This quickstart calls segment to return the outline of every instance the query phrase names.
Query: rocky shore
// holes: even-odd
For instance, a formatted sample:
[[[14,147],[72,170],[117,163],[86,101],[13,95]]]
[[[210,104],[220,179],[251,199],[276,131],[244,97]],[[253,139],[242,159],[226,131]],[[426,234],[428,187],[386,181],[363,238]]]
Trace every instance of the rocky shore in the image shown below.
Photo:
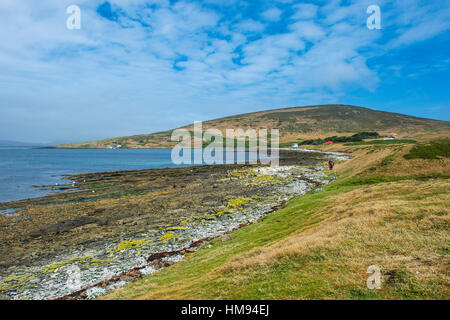
[[[228,232],[254,222],[279,208],[291,197],[304,194],[312,189],[329,183],[333,177],[323,172],[325,162],[330,159],[344,159],[339,153],[327,154],[316,152],[281,150],[279,168],[244,165],[197,166],[180,168],[82,174],[65,177],[71,182],[63,185],[65,191],[40,198],[0,204],[0,211],[9,213],[0,215],[0,299],[89,299],[103,294],[179,261],[187,254],[194,252],[210,239],[221,236],[226,242]]]

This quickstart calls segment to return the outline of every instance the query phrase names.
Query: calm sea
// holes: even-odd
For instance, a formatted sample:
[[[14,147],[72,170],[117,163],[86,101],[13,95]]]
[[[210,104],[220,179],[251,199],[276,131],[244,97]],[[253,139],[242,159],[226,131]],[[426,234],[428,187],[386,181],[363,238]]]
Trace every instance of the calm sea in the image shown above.
[[[175,167],[182,166],[173,164],[171,160],[171,149],[117,149],[113,150],[107,149],[45,149],[23,148],[0,147],[0,202],[6,202],[12,200],[18,200],[46,195],[49,191],[41,190],[32,186],[52,185],[70,183],[66,180],[61,180],[62,175],[92,172],[132,170]]]

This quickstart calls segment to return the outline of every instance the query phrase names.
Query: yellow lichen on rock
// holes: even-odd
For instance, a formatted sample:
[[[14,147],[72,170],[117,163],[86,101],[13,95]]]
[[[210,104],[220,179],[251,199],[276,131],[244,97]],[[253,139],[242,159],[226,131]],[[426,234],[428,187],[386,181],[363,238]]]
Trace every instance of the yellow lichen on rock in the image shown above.
[[[46,273],[52,272],[59,268],[64,266],[70,264],[77,262],[83,262],[93,258],[93,256],[89,256],[85,257],[74,257],[68,260],[61,262],[57,262],[52,264],[48,266],[41,272]]]
[[[185,230],[189,228],[186,227],[170,227],[166,229],[172,231],[179,230]]]
[[[250,198],[241,197],[237,197],[237,198],[229,200],[228,203],[228,207],[238,209],[238,208],[242,208],[244,204],[245,204],[251,200]]]
[[[180,235],[176,235],[170,232],[167,233],[159,238],[159,240],[163,242],[164,243],[168,243],[169,240],[176,239],[180,237]]]
[[[21,291],[32,286],[34,286],[29,284],[29,283],[34,277],[34,275],[30,273],[25,273],[27,274],[18,275],[12,274],[5,278],[0,285],[0,292],[2,291],[14,289]]]
[[[115,259],[100,259],[94,256],[88,256],[84,257],[74,257],[62,262],[57,262],[52,264],[48,266],[43,270],[42,269],[42,273],[48,273],[53,272],[57,269],[64,266],[75,263],[80,263],[84,265],[84,266],[88,268],[98,266],[106,263],[115,261]]]
[[[110,253],[116,251],[114,252],[119,252],[125,250],[125,249],[134,248],[136,249],[150,242],[150,240],[146,240],[142,239],[143,240],[125,240],[120,243],[113,249],[106,252]]]

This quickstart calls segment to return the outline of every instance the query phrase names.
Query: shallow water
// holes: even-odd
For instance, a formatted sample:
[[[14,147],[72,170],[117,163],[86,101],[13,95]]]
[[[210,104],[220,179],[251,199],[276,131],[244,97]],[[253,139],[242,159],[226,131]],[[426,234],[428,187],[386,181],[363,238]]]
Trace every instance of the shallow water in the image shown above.
[[[61,180],[61,176],[81,173],[111,171],[134,170],[157,168],[167,168],[185,166],[174,164],[171,159],[171,149],[50,149],[15,148],[0,148],[0,202],[12,201],[48,195],[49,190],[40,190],[34,186],[66,184],[71,181]],[[248,159],[247,151],[244,156]]]

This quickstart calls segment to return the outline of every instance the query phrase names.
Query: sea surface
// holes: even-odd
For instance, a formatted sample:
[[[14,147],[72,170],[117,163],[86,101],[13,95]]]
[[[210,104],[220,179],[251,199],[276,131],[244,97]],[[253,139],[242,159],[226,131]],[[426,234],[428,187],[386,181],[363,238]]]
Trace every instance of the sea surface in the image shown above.
[[[70,180],[62,180],[61,176],[82,173],[111,171],[134,170],[157,168],[164,168],[186,166],[174,164],[171,159],[171,149],[44,149],[17,147],[0,147],[0,202],[38,197],[46,195],[51,191],[45,190],[40,190],[36,186],[63,184],[70,183]],[[247,160],[249,153],[245,153]]]

